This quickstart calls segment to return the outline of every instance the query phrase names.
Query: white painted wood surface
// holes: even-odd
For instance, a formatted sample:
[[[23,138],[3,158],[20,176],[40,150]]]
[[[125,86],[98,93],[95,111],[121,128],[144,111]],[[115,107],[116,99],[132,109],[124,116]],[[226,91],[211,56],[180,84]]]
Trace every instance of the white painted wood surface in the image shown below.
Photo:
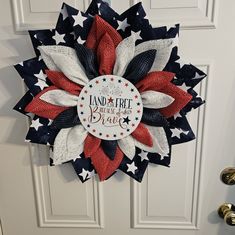
[[[138,235],[142,234],[151,235],[155,234],[166,235],[203,235],[207,234],[220,235],[231,235],[235,233],[234,228],[228,226],[217,216],[216,211],[219,205],[226,201],[235,203],[235,188],[226,186],[220,182],[219,177],[221,170],[228,166],[235,166],[234,150],[235,112],[235,70],[234,61],[235,45],[234,14],[235,2],[231,0],[224,1],[214,0],[142,0],[149,16],[154,25],[174,23],[180,22],[183,28],[180,34],[180,51],[183,58],[198,66],[209,75],[206,81],[198,88],[198,92],[207,99],[206,105],[190,115],[190,122],[197,136],[197,140],[173,148],[172,164],[170,169],[159,166],[150,166],[142,184],[134,182],[121,173],[104,183],[92,180],[85,184],[81,184],[70,166],[66,165],[55,167],[48,167],[48,151],[44,147],[32,146],[24,142],[23,138],[27,130],[27,123],[25,117],[11,110],[14,105],[23,93],[23,84],[11,65],[30,58],[34,55],[30,40],[25,30],[35,28],[46,28],[54,26],[62,0],[55,0],[45,1],[23,0],[0,0],[0,129],[0,214],[2,225],[3,235],[14,235],[18,234],[31,235],[72,235],[79,234],[90,235],[99,234],[104,235],[133,234]],[[136,2],[135,0],[125,1],[112,0],[112,6],[120,12]],[[84,10],[89,4],[88,0],[70,0],[66,2]],[[42,2],[47,2],[46,7]]]

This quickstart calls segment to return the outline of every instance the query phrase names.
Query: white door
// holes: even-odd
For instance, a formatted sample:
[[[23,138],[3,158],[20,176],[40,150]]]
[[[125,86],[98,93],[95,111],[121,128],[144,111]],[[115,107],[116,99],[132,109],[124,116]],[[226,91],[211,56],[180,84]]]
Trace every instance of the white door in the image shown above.
[[[235,63],[234,58],[235,48],[234,43],[235,39],[234,16],[235,2],[231,0],[222,1],[216,0],[143,0],[143,4],[153,25],[163,25],[171,23],[181,23],[182,28],[180,34],[180,54],[186,61],[190,61],[208,74],[208,78],[198,88],[198,92],[207,100],[206,105],[191,114],[190,121],[197,136],[196,140],[183,145],[173,146],[171,168],[150,166],[141,184],[134,182],[130,178],[119,173],[106,182],[100,183],[95,179],[83,184],[79,182],[70,164],[57,167],[48,167],[48,150],[44,147],[33,146],[24,142],[24,136],[27,130],[27,122],[24,116],[17,113],[11,109],[23,94],[23,85],[12,65],[32,57],[34,53],[26,30],[34,28],[49,28],[55,23],[62,1],[56,0],[11,0],[0,0],[0,141],[0,211],[2,235],[71,235],[80,234],[89,235],[100,234],[104,235],[133,234],[138,235],[143,234],[150,235],[154,234],[167,235],[204,235],[209,234],[227,235],[235,233],[235,228],[227,225],[217,216],[217,209],[222,203],[227,202],[235,203],[235,186],[227,186],[220,181],[220,172],[227,166],[235,166],[234,134],[235,126],[234,118],[235,114]],[[111,6],[120,12],[136,2],[132,0],[128,1],[111,0]],[[82,9],[88,6],[88,0],[67,1],[67,3]]]

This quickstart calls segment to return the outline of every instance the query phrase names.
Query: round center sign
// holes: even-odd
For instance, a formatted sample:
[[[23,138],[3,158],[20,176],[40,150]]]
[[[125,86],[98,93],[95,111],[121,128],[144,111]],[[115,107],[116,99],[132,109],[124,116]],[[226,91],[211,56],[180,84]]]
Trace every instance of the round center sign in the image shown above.
[[[82,90],[79,96],[77,110],[78,108],[78,115],[82,124],[87,131],[98,138],[106,140],[116,140],[121,139],[131,134],[137,127],[141,120],[143,109],[142,100],[138,91],[132,83],[121,77],[112,75],[104,75],[91,80]]]

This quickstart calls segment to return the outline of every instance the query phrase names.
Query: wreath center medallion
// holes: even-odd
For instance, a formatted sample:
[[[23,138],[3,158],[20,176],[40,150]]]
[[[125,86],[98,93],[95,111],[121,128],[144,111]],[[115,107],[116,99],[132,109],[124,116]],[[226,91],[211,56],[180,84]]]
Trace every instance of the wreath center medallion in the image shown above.
[[[79,96],[77,110],[78,108],[78,115],[82,124],[87,131],[98,138],[108,140],[116,140],[121,139],[131,134],[137,127],[141,120],[143,109],[142,100],[140,94],[133,84],[120,76],[108,75],[100,76],[90,81],[82,90]]]

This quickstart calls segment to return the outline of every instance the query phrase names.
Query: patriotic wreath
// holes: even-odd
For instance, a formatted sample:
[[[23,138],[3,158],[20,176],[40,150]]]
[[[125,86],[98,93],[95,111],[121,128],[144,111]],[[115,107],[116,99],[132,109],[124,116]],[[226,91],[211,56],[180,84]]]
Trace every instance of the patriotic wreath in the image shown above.
[[[101,181],[108,179],[119,169],[131,177],[140,182],[149,163],[169,166],[170,162],[171,146],[177,144],[193,140],[195,136],[186,118],[187,113],[205,103],[193,88],[207,76],[193,65],[183,63],[178,55],[178,48],[179,24],[168,27],[153,28],[146,18],[146,14],[140,2],[120,15],[113,10],[107,3],[99,0],[93,0],[86,12],[82,12],[64,3],[62,7],[55,29],[29,31],[36,57],[15,65],[16,69],[26,84],[28,91],[13,109],[31,117],[32,121],[25,141],[52,146],[51,165],[71,163],[81,181],[85,182],[97,173]]]

